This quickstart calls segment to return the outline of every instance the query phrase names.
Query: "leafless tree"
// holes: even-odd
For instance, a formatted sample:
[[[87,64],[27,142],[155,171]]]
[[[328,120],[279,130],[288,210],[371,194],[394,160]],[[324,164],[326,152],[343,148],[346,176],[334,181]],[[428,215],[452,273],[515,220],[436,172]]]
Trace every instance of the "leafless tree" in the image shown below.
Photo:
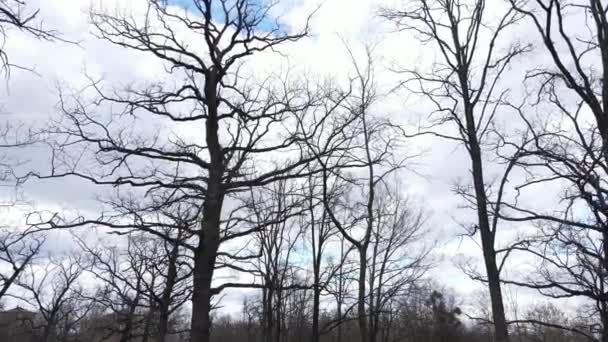
[[[208,341],[211,321],[212,297],[233,284],[224,284],[212,289],[212,282],[220,245],[247,235],[253,231],[238,231],[240,218],[229,222],[223,218],[223,209],[228,198],[237,197],[245,191],[283,179],[306,177],[309,173],[308,164],[315,159],[302,144],[319,130],[320,122],[301,131],[298,122],[313,122],[305,118],[319,114],[309,109],[319,105],[323,97],[305,85],[277,81],[274,77],[261,83],[246,73],[243,64],[249,56],[274,49],[284,43],[297,40],[307,35],[307,27],[296,33],[288,33],[268,15],[275,5],[251,1],[192,0],[186,11],[159,0],[148,0],[145,12],[139,17],[125,13],[91,12],[91,19],[96,36],[119,46],[153,55],[166,65],[167,77],[180,79],[179,84],[170,81],[131,86],[123,91],[107,91],[100,82],[94,81],[91,88],[95,102],[88,102],[85,96],[62,99],[63,120],[50,133],[60,138],[54,145],[51,173],[34,173],[41,178],[78,177],[99,185],[113,186],[119,190],[138,189],[151,197],[164,198],[160,206],[169,207],[181,201],[194,201],[200,208],[200,225],[195,228],[192,246],[194,253],[191,341]],[[205,127],[197,137],[155,131],[148,125],[152,122],[163,123],[162,127],[178,132],[178,127]],[[46,228],[67,227],[89,223],[107,223],[107,216],[93,220],[63,220],[56,215]],[[187,32],[194,40],[188,43],[182,32]],[[111,114],[105,115],[95,112],[109,110]],[[72,157],[84,153],[78,160]],[[121,226],[114,221],[110,226]]]
[[[66,341],[73,335],[79,322],[87,315],[89,307],[84,295],[84,289],[79,281],[86,267],[86,262],[82,255],[74,254],[69,256],[61,257],[53,256],[48,258],[44,264],[28,264],[22,275],[16,284],[18,288],[11,291],[11,296],[26,303],[38,312],[31,323],[33,328],[39,335],[39,340],[45,342]]]
[[[532,306],[525,315],[523,320],[530,323],[531,331],[527,332],[531,335],[536,337],[540,341],[547,341],[565,339],[569,333],[566,330],[562,328],[570,325],[566,314],[557,307],[549,303],[544,303]],[[538,322],[542,322],[542,324],[536,323]]]
[[[428,257],[431,249],[423,243],[425,233],[424,226],[425,217],[423,212],[415,206],[412,199],[400,194],[398,189],[385,188],[377,192],[377,197],[374,209],[377,218],[372,229],[371,248],[368,263],[368,293],[370,341],[377,341],[382,329],[382,319],[390,316],[385,314],[390,311],[390,304],[397,298],[401,298],[407,295],[412,287],[423,277],[431,265]],[[382,336],[382,340],[391,339],[390,330],[386,330]]]
[[[608,149],[608,122],[605,108],[608,98],[608,86],[604,83],[608,72],[608,43],[607,38],[608,28],[605,15],[607,4],[601,0],[594,0],[586,2],[552,0],[547,2],[539,1],[521,1],[509,0],[514,9],[526,17],[538,33],[555,67],[549,69],[541,68],[534,69],[528,74],[529,78],[540,79],[541,91],[549,96],[550,100],[560,112],[574,121],[578,121],[579,113],[569,101],[556,98],[561,86],[568,90],[568,95],[574,95],[578,100],[576,104],[583,106],[593,114],[596,130],[600,137],[601,155],[605,160]],[[587,137],[581,137],[583,147],[589,147],[594,141]],[[577,24],[585,22],[585,32],[579,32],[580,28]]]
[[[404,165],[407,158],[398,159],[393,152],[399,144],[399,130],[388,121],[375,115],[373,106],[378,97],[373,62],[373,49],[367,46],[363,64],[355,58],[353,52],[349,49],[355,71],[352,89],[347,92],[348,96],[341,106],[344,114],[335,120],[326,134],[317,140],[308,142],[309,147],[317,157],[317,161],[323,169],[322,177],[323,191],[323,206],[332,224],[356,251],[358,260],[357,301],[357,311],[360,337],[364,341],[371,341],[369,317],[366,302],[368,291],[367,286],[369,267],[368,260],[374,229],[379,220],[375,207],[377,203],[376,194],[380,189],[387,186],[387,179]],[[326,146],[334,146],[332,155],[325,157],[320,154]]]
[[[333,258],[333,261],[329,263],[330,270],[335,273],[328,278],[323,290],[335,300],[335,314],[320,326],[320,335],[328,335],[335,330],[335,341],[340,342],[343,340],[343,325],[352,320],[351,312],[355,306],[350,304],[352,297],[352,289],[355,281],[356,265],[356,261],[352,260],[351,255],[353,248],[349,243],[341,234],[337,234],[331,244],[337,248],[338,252]]]
[[[513,59],[527,50],[525,46],[501,44],[504,32],[522,17],[516,11],[509,9],[492,18],[485,0],[468,1],[452,0],[431,1],[419,0],[398,8],[383,9],[383,16],[394,22],[399,30],[412,32],[424,45],[431,44],[437,47],[440,56],[428,72],[417,70],[402,70],[405,80],[401,83],[411,91],[428,99],[436,108],[430,116],[431,123],[420,128],[419,134],[428,134],[455,141],[465,146],[470,158],[473,189],[459,188],[457,192],[464,196],[476,211],[478,216],[473,233],[480,232],[488,284],[491,297],[496,342],[509,341],[501,289],[499,268],[497,262],[495,239],[498,219],[492,216],[489,209],[487,189],[488,185],[484,175],[484,163],[483,148],[494,128],[494,118],[501,108],[508,91],[501,86],[501,79]],[[451,135],[438,129],[446,125],[452,125],[457,134]]]
[[[32,36],[46,40],[60,39],[59,33],[44,27],[39,17],[39,10],[28,7],[26,0],[0,0],[0,70],[8,76],[12,67],[23,68],[9,61],[9,56],[4,47],[10,30],[17,29],[23,31]],[[40,251],[45,238],[24,234],[14,227],[10,227],[4,222],[0,222],[0,262],[10,267],[10,273],[4,273],[0,275],[0,299],[4,296],[11,285],[15,283],[26,267]],[[0,123],[0,188],[13,188],[14,184],[9,182],[13,173],[13,168],[19,163],[7,152],[13,149],[21,148],[29,145],[36,141],[38,137],[29,129],[25,128],[21,125],[5,121]],[[0,198],[0,210],[10,209],[15,207],[18,198],[11,198],[4,195]]]
[[[264,285],[262,292],[263,318],[263,335],[267,342],[280,342],[283,338],[285,328],[285,309],[287,301],[287,293],[288,287],[299,284],[291,284],[294,279],[295,266],[293,259],[296,253],[297,245],[304,232],[297,219],[295,219],[293,211],[298,212],[302,211],[298,198],[294,196],[295,192],[291,185],[285,182],[276,182],[266,199],[261,198],[256,202],[272,204],[264,208],[257,207],[253,210],[260,225],[266,223],[266,227],[257,233],[258,247],[261,252],[261,257],[254,262]],[[301,284],[305,288],[306,284]]]
[[[89,247],[83,240],[79,241],[87,257],[91,259],[91,266],[87,269],[96,279],[98,290],[91,299],[95,303],[104,310],[103,314],[114,319],[106,320],[106,326],[101,326],[107,335],[120,336],[121,341],[128,341],[134,338],[140,338],[144,341],[164,341],[169,333],[170,316],[181,308],[186,301],[190,300],[190,284],[189,280],[191,275],[190,258],[179,245],[159,238],[132,234],[128,236],[126,248],[108,246],[96,247]],[[177,233],[176,239],[180,239],[184,231]]]
[[[2,299],[10,287],[17,282],[20,276],[26,268],[29,265],[34,261],[33,259],[38,255],[45,239],[43,238],[21,234],[9,228],[3,228],[0,232],[0,261],[8,271],[0,274],[0,299]]]
[[[312,267],[312,308],[311,337],[312,341],[319,342],[322,334],[326,334],[336,327],[339,334],[342,317],[342,309],[344,298],[347,294],[346,284],[348,283],[348,255],[352,250],[340,235],[329,218],[323,204],[323,183],[320,176],[309,177],[302,190],[303,205],[306,209],[301,216],[301,224],[305,229],[308,236]],[[336,299],[337,311],[336,320],[322,327],[320,323],[322,296],[332,296]],[[327,193],[330,197],[336,194],[338,183],[334,183]],[[336,255],[334,247],[340,246],[340,252]]]
[[[322,277],[325,278],[323,274],[324,254],[328,241],[335,232],[331,225],[323,208],[322,203],[319,199],[319,186],[317,178],[309,177],[306,185],[306,189],[304,193],[306,200],[306,205],[307,210],[306,215],[308,229],[310,232],[310,245],[312,258],[313,284],[313,299],[311,337],[312,342],[319,342],[320,336],[319,316],[320,312],[320,305],[322,286]]]
[[[240,246],[240,250],[249,249],[248,253],[237,253],[240,257],[236,260],[217,263],[218,267],[236,271],[239,277],[253,278],[251,282],[232,283],[231,287],[250,288],[261,289],[259,320],[262,328],[261,335],[265,341],[283,341],[291,335],[305,336],[309,333],[307,325],[301,326],[308,318],[299,317],[304,309],[293,300],[308,298],[310,290],[314,287],[306,277],[306,264],[294,260],[303,260],[306,256],[300,252],[305,247],[302,241],[308,227],[303,216],[308,213],[306,205],[308,198],[302,195],[301,185],[291,181],[278,181],[251,194],[249,206],[251,227],[256,231],[254,241],[248,246]]]
[[[520,115],[523,126],[521,140],[504,141],[505,148],[516,153],[501,155],[505,160],[524,171],[527,178],[515,186],[518,191],[524,193],[539,187],[561,190],[556,195],[556,207],[541,210],[517,201],[502,205],[509,211],[502,212],[505,219],[514,221],[533,222],[535,230],[527,239],[509,248],[515,253],[522,252],[535,260],[540,272],[537,277],[525,277],[508,281],[518,285],[533,288],[552,298],[564,298],[577,297],[589,302],[592,312],[599,322],[599,327],[594,322],[592,335],[588,328],[560,325],[563,329],[589,337],[599,333],[602,341],[607,341],[608,311],[606,304],[606,277],[608,249],[607,211],[604,203],[606,195],[606,178],[608,167],[606,156],[608,135],[605,105],[608,88],[604,82],[607,71],[608,44],[605,40],[606,29],[605,4],[601,1],[578,2],[574,1],[510,1],[511,8],[526,19],[530,28],[538,33],[539,53],[549,59],[550,64],[533,67],[526,73],[526,83],[534,90],[529,101],[511,105]],[[551,327],[558,327],[558,323],[546,322]],[[534,324],[543,324],[542,320],[537,320]]]

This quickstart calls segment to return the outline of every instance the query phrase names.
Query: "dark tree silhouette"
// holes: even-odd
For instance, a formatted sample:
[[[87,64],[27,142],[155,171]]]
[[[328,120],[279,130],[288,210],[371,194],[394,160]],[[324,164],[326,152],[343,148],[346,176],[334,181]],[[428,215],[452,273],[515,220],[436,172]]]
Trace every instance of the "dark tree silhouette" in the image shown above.
[[[274,4],[240,0],[231,1],[191,0],[189,8],[181,10],[160,0],[149,0],[143,16],[93,11],[91,17],[95,35],[116,45],[153,55],[165,64],[168,77],[177,76],[179,84],[168,81],[129,87],[123,91],[107,91],[101,82],[93,82],[90,88],[96,101],[90,103],[85,95],[61,98],[63,118],[50,133],[57,138],[54,145],[51,173],[32,173],[39,178],[79,177],[95,184],[112,186],[123,192],[140,190],[156,201],[151,207],[166,209],[183,201],[193,203],[200,208],[200,224],[193,228],[191,245],[194,255],[191,341],[208,341],[211,322],[212,297],[228,287],[241,287],[245,284],[221,284],[214,288],[212,282],[218,256],[229,259],[231,254],[220,250],[220,245],[255,232],[259,227],[238,231],[248,219],[236,210],[223,218],[226,201],[248,202],[241,197],[252,189],[285,179],[305,177],[314,172],[307,166],[315,159],[303,143],[317,133],[329,112],[319,113],[311,109],[322,106],[325,94],[318,94],[306,84],[292,84],[273,77],[261,82],[243,70],[248,56],[277,49],[279,45],[306,37],[307,29],[291,34],[269,16]],[[116,216],[106,215],[95,220],[79,219],[75,221],[56,216],[39,229],[66,228],[91,223],[127,229],[134,226],[118,224]],[[188,126],[201,128],[195,137],[171,133]],[[135,227],[161,236],[154,226],[142,222]],[[186,44],[182,32],[192,35],[199,45]],[[148,127],[151,122],[163,123],[162,133]],[[75,155],[82,153],[82,158],[74,159]]]
[[[487,2],[483,0],[470,1],[450,0],[433,1],[421,0],[415,1],[400,8],[389,8],[382,11],[382,15],[396,24],[399,30],[412,32],[425,45],[432,44],[439,50],[438,59],[428,72],[417,70],[401,70],[405,78],[402,84],[413,93],[428,99],[435,108],[430,116],[431,122],[414,135],[431,135],[455,141],[465,147],[469,155],[471,166],[472,189],[459,187],[456,192],[464,197],[477,213],[477,220],[470,235],[480,233],[488,285],[491,297],[496,342],[508,342],[508,330],[500,282],[500,272],[495,239],[498,223],[497,216],[492,217],[487,190],[488,186],[485,173],[483,147],[494,128],[494,117],[500,109],[507,93],[507,89],[501,89],[501,78],[513,60],[528,49],[517,44],[499,48],[504,32],[522,17],[515,10],[507,10],[495,20],[488,18],[489,10]],[[439,129],[445,125],[452,125],[457,134],[451,135]]]

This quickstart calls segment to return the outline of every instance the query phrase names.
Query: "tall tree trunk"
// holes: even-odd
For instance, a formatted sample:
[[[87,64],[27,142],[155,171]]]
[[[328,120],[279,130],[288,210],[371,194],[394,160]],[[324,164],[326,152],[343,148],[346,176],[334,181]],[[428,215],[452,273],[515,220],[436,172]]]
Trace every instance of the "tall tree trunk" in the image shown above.
[[[318,276],[319,278],[318,272],[315,272],[315,284],[313,288],[313,302],[312,325],[312,339],[311,337],[312,342],[320,342],[319,322],[320,300],[320,294],[319,281]]]
[[[193,277],[193,282],[191,336],[191,342],[210,342],[211,316],[210,317],[211,306],[211,287],[219,239],[217,233],[213,234],[205,234],[203,242],[195,254],[195,263]]]
[[[368,332],[368,327],[366,314],[365,299],[366,294],[365,292],[365,288],[367,265],[367,261],[366,252],[363,248],[359,249],[360,259],[360,267],[358,283],[358,303],[357,301],[358,318],[359,332],[361,337],[361,341],[367,341],[369,337]]]
[[[471,163],[478,219],[478,228],[480,232],[484,259],[491,302],[495,333],[495,342],[509,342],[509,336],[501,290],[500,277],[496,261],[494,234],[491,227],[488,212],[481,149],[477,134],[476,119],[474,111],[475,105],[472,101],[471,97],[468,61],[463,59],[465,54],[459,40],[457,29],[453,27],[454,33],[454,43],[459,54],[458,59],[458,66],[456,70],[461,88],[466,126],[466,136]]]
[[[373,246],[371,262],[372,261],[369,277],[369,311],[368,315],[369,317],[368,321],[369,327],[369,337],[368,342],[375,342],[378,334],[378,322],[380,313],[379,310],[379,302],[381,297],[383,269],[381,267],[379,274],[378,274],[376,269],[379,255],[378,250],[379,246],[378,239],[376,236],[376,240]],[[377,237],[378,232],[374,233]]]
[[[211,289],[213,276],[219,243],[219,224],[222,198],[210,202],[209,198],[213,192],[212,186],[209,186],[208,196],[203,213],[203,230],[201,233],[201,242],[199,247],[195,254],[195,262],[193,274],[193,282],[191,336],[191,342],[210,342],[211,317],[210,315],[211,307],[211,300],[212,294]]]
[[[465,112],[467,123],[469,149],[472,166],[472,170],[476,199],[479,229],[480,233],[490,295],[495,332],[495,342],[505,342],[509,341],[508,330],[501,290],[500,277],[496,261],[496,255],[494,243],[494,234],[490,226],[489,221],[482,160],[480,146],[477,139],[472,108],[468,107]]]
[[[154,308],[150,308],[150,309],[148,313],[145,318],[144,327],[142,334],[141,342],[148,342],[151,334],[151,329],[153,320],[154,312]]]
[[[139,303],[139,297],[142,292],[138,291],[135,296],[133,300],[130,304],[127,316],[125,319],[124,324],[125,327],[122,330],[121,335],[120,342],[126,342],[130,341],[132,335],[133,327],[133,321],[136,311],[136,309]],[[141,279],[142,278],[138,277],[136,285],[136,289],[140,289]],[[122,313],[119,314],[122,315]]]
[[[273,342],[280,342],[283,323],[284,321],[283,312],[282,308],[283,302],[282,290],[276,288],[277,297],[275,303],[275,317],[274,321],[275,325],[274,324],[273,338]]]
[[[265,289],[264,294],[265,297],[263,305],[264,306],[263,313],[263,320],[264,318],[263,327],[263,340],[267,342],[273,342],[273,337],[274,327],[273,320],[274,322],[273,307],[273,300],[274,292],[271,284],[269,289]]]
[[[222,148],[219,142],[218,131],[218,109],[217,88],[219,80],[218,71],[214,68],[210,68],[206,74],[205,85],[205,95],[208,112],[208,117],[206,121],[206,140],[210,158],[209,175],[202,215],[202,225],[199,237],[199,246],[195,253],[193,280],[191,335],[191,342],[210,342],[211,320],[210,313],[211,309],[212,285],[213,276],[220,240],[220,226],[221,214],[225,192],[222,184],[224,169],[224,164]]]
[[[318,246],[316,246],[316,250],[313,249],[314,256],[313,263],[313,301],[312,324],[312,336],[311,338],[312,342],[319,342],[320,340],[319,324],[320,302],[320,293],[321,289],[320,284],[321,253],[322,247],[322,240],[320,237]],[[318,234],[322,234],[321,230]],[[315,238],[313,233],[313,239]]]
[[[603,250],[602,261],[604,272],[599,274],[599,281],[601,293],[605,293],[606,276],[608,273],[608,232],[603,232],[602,237],[602,245]],[[602,301],[598,303],[600,313],[600,319],[602,324],[601,341],[604,342],[608,342],[608,304],[606,301]]]
[[[342,318],[342,309],[344,290],[343,264],[344,256],[344,239],[341,239],[340,244],[340,264],[338,274],[338,285],[337,304],[336,302],[337,308],[337,317],[340,321]],[[341,322],[338,322],[337,331],[337,342],[342,342],[343,331]]]
[[[179,251],[179,247],[176,242],[172,247],[169,260],[167,275],[167,281],[163,290],[161,302],[159,307],[159,311],[158,334],[156,340],[158,342],[164,342],[168,333],[168,325],[171,299],[177,276],[177,266],[176,264]]]

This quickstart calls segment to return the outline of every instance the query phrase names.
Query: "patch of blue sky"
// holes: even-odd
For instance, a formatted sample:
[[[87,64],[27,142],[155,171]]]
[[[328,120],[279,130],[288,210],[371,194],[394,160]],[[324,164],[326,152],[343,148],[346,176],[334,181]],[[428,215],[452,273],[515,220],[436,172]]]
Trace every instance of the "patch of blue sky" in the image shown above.
[[[284,14],[289,8],[282,7],[279,9],[278,5],[274,5],[269,11],[267,6],[271,3],[267,0],[246,0],[248,4],[250,11],[258,16],[264,16],[257,26],[258,31],[269,32],[276,31],[275,34],[285,34],[288,27],[281,21],[281,13],[276,13],[280,10]],[[215,22],[220,23],[224,22],[226,18],[226,12],[223,7],[221,0],[212,0],[211,5],[212,17]],[[195,14],[198,12],[195,2],[200,0],[167,0],[168,4],[181,7],[191,11]],[[224,3],[227,9],[232,7],[236,2],[236,0],[225,0]],[[236,17],[236,9],[232,9],[229,20]],[[295,1],[287,1],[286,3],[293,5]]]

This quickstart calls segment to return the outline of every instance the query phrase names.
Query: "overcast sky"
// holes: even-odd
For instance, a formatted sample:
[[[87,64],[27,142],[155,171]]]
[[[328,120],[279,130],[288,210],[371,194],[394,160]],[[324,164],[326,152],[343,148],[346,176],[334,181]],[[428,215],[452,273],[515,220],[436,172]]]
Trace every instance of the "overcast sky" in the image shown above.
[[[109,83],[123,85],[136,80],[152,80],[163,73],[162,65],[149,56],[113,46],[90,35],[87,12],[90,0],[28,0],[32,8],[38,8],[46,26],[62,32],[64,37],[79,44],[40,42],[15,31],[9,32],[6,48],[12,62],[36,70],[32,72],[13,70],[8,81],[1,83],[3,113],[0,118],[43,124],[57,113],[58,87],[77,89],[87,82],[83,72],[103,77]],[[284,47],[285,57],[274,56],[281,61],[265,58],[251,58],[252,67],[262,74],[287,63],[301,72],[310,71],[318,75],[344,77],[349,74],[351,64],[345,46],[345,42],[358,54],[362,54],[365,42],[376,46],[377,77],[381,91],[387,93],[397,85],[400,76],[391,70],[398,66],[425,67],[435,58],[431,47],[423,47],[406,33],[394,33],[392,26],[377,18],[376,13],[385,2],[370,0],[325,0],[312,19],[312,36]],[[428,223],[434,239],[438,240],[437,258],[441,261],[431,275],[439,282],[470,298],[479,289],[479,285],[471,281],[455,266],[455,262],[464,256],[477,257],[482,253],[474,241],[457,237],[464,232],[458,222],[473,222],[475,216],[469,211],[458,208],[462,200],[451,191],[455,183],[468,177],[469,163],[463,149],[453,143],[430,138],[420,138],[411,142],[411,149],[425,151],[414,167],[417,173],[404,171],[400,178],[405,189],[430,207],[431,218]],[[28,183],[24,189],[24,194],[38,209],[95,211],[96,188],[74,179],[65,179],[60,181]],[[405,91],[397,91],[384,97],[375,109],[405,125],[416,122],[427,114],[429,106]],[[318,6],[314,0],[289,0],[281,2],[276,11],[288,27],[296,28],[301,26],[306,14],[312,12]],[[19,154],[20,158],[42,166],[49,156],[43,153],[28,150]],[[522,71],[512,70],[506,81],[514,85],[521,84]],[[127,1],[103,0],[103,6],[109,8]],[[537,300],[532,294],[519,291],[518,299]],[[488,179],[495,177],[501,168],[490,166]],[[501,237],[508,241],[513,232],[506,231]],[[140,1],[128,1],[135,9]],[[529,61],[540,57],[532,54]],[[517,38],[517,31],[509,34]],[[20,213],[11,212],[13,218]],[[11,196],[3,192],[2,197]]]

